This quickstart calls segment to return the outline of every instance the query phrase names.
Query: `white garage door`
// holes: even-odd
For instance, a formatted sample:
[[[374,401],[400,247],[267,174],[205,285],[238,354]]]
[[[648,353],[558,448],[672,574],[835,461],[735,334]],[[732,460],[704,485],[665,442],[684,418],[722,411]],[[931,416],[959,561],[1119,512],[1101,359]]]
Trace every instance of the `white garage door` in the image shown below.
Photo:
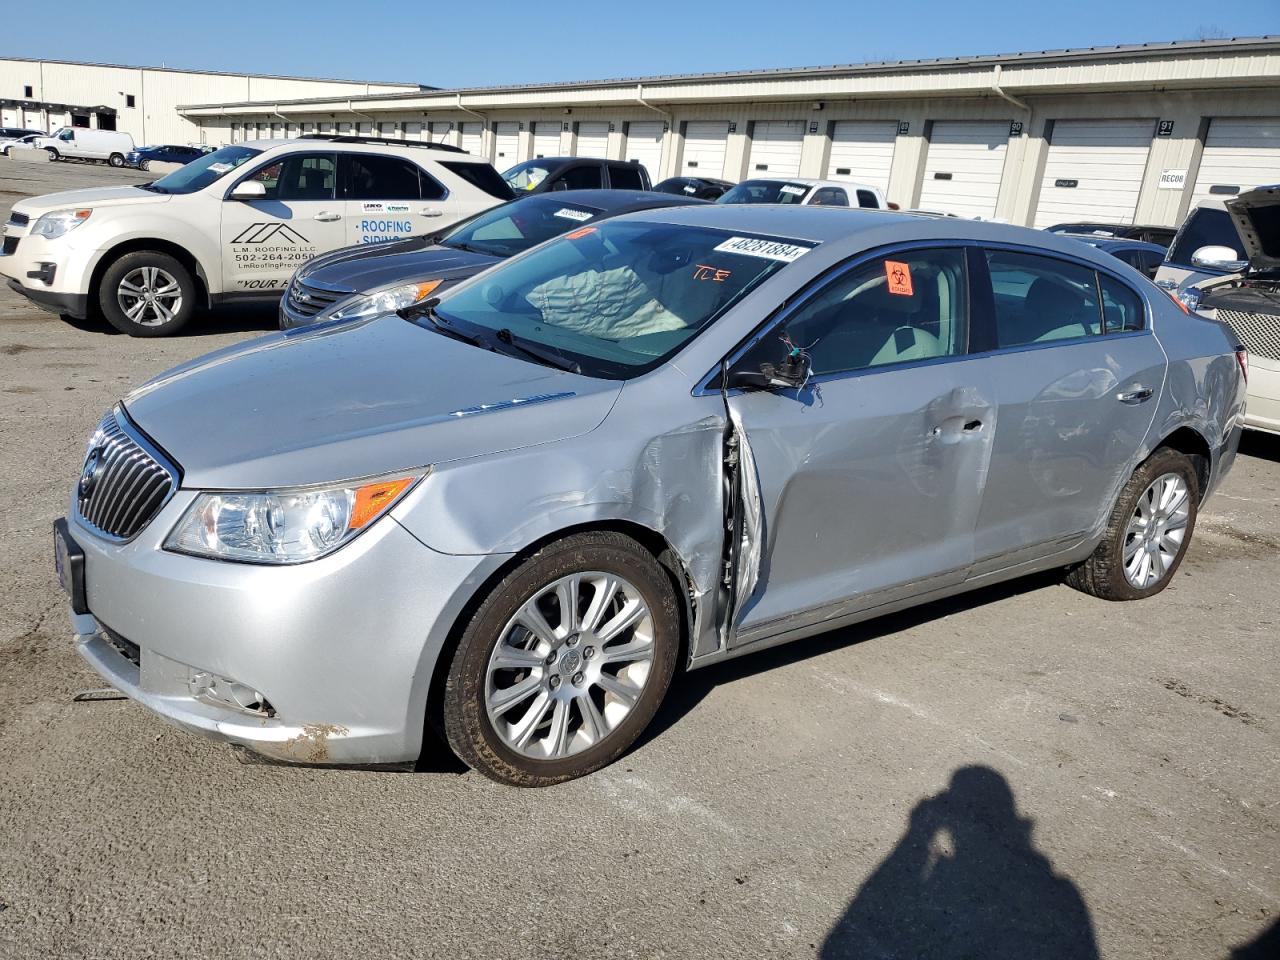
[[[657,182],[661,177],[661,165],[664,135],[662,121],[629,122],[627,129],[624,159],[631,161],[637,161],[646,168],[653,182]]]
[[[561,122],[540,122],[534,125],[534,158],[553,157],[561,155]]]
[[[991,218],[995,212],[1009,135],[1009,122],[935,122],[932,127],[919,206],[924,209],[950,212],[961,216]]]
[[[872,185],[887,193],[897,134],[897,121],[839,121],[834,124],[829,162],[825,176],[827,179]]]
[[[519,162],[519,130],[516,122],[500,122],[495,125],[495,154],[494,167],[500,172],[509,168]]]
[[[463,122],[461,126],[461,141],[460,145],[463,150],[475,156],[482,156],[482,124],[478,122]]]
[[[576,156],[598,158],[605,158],[607,154],[608,128],[608,123],[604,121],[586,121],[578,123],[578,132]]]
[[[718,121],[689,121],[686,125],[681,176],[723,177],[723,172],[729,123]]]
[[[1106,223],[1133,223],[1155,125],[1155,120],[1057,120],[1053,125],[1034,223],[1038,229],[1073,220],[1094,220]]]
[[[804,121],[756,121],[753,127],[748,172],[749,177],[774,176],[792,177],[799,175],[804,134]]]
[[[1256,186],[1280,182],[1280,117],[1265,118],[1216,118],[1211,120],[1193,193],[1193,202],[1210,197],[1226,197]]]

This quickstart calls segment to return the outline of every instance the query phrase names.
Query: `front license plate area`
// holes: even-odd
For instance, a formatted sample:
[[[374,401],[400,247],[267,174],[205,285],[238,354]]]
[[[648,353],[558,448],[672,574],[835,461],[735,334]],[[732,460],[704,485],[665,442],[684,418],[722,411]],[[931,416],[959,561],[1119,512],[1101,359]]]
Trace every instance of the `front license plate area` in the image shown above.
[[[84,568],[85,564],[84,552],[71,536],[65,518],[60,518],[54,522],[54,552],[55,566],[61,587],[69,596],[73,612],[80,615],[89,613],[86,597]]]

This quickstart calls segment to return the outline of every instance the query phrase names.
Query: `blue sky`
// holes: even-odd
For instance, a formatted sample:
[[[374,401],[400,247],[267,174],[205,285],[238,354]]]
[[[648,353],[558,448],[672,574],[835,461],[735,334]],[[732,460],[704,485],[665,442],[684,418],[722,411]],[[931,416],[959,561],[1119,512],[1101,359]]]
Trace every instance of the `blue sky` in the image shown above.
[[[905,59],[1142,42],[1280,33],[1280,0],[1238,0],[1225,4],[1172,0],[1136,4],[1106,0],[972,2],[903,0],[875,3],[835,0],[784,3],[743,0],[733,3],[595,0],[457,2],[361,0],[288,0],[276,3],[118,2],[58,0],[56,29],[48,21],[48,4],[12,4],[5,14],[0,55],[358,79],[416,82],[437,86],[464,86]]]

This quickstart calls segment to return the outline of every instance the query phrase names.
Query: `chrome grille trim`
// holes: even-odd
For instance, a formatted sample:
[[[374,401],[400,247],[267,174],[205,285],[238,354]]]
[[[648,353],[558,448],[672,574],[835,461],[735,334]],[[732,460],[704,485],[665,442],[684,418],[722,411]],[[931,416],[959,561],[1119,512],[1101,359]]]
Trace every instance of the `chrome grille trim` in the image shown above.
[[[1218,309],[1216,318],[1228,324],[1247,349],[1251,355],[1273,360],[1280,360],[1280,314],[1275,315],[1224,309]]]
[[[103,417],[90,442],[76,495],[76,515],[79,522],[105,538],[124,543],[136,536],[159,512],[177,490],[180,482],[180,470],[129,421],[123,409],[118,406]],[[92,469],[91,460],[96,460],[96,469]]]
[[[351,296],[353,291],[338,291],[307,283],[294,277],[286,292],[287,306],[290,311],[299,316],[312,317],[336,303]]]

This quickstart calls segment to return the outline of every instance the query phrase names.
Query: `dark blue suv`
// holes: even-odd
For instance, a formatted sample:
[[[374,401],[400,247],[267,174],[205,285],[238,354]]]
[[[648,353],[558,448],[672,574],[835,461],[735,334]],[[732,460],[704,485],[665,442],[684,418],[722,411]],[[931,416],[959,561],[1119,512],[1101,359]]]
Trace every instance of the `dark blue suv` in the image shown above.
[[[161,162],[185,164],[205,155],[208,151],[199,147],[179,145],[158,145],[140,147],[128,153],[126,159],[127,165],[146,171],[151,162]]]

